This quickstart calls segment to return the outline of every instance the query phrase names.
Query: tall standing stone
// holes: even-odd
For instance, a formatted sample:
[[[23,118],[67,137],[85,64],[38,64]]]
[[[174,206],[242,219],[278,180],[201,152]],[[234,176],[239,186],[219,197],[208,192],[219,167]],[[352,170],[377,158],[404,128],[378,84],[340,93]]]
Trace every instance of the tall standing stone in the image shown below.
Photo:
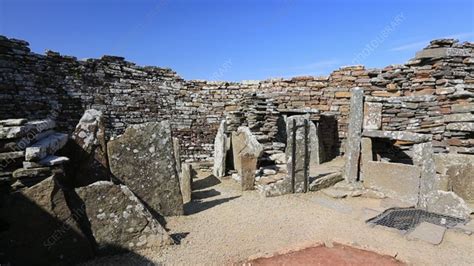
[[[183,163],[182,166],[182,171],[180,181],[180,186],[183,199],[183,203],[187,203],[191,201],[192,199],[192,165],[187,163]]]
[[[173,138],[173,148],[175,160],[176,170],[178,174],[180,174],[182,165],[181,162],[181,153],[180,142],[178,138],[174,137]]]
[[[104,120],[102,112],[93,109],[89,109],[84,113],[72,134],[71,139],[68,143],[66,149],[67,156],[71,159],[72,163],[68,164],[66,168],[67,175],[73,183],[72,185],[75,187],[85,186],[100,180],[110,180],[111,176],[107,156],[107,150],[105,136],[105,129]]]
[[[422,143],[416,144],[413,147],[413,163],[421,168],[420,187],[419,199],[417,206],[423,208],[427,208],[427,199],[428,195],[432,192],[440,189],[440,184],[441,180],[437,177],[435,168],[435,164],[433,156],[434,152],[431,142],[426,142]]]
[[[108,151],[110,167],[112,174],[131,189],[137,196],[156,212],[166,216],[179,215],[183,214],[183,201],[180,189],[180,183],[176,170],[170,124],[167,120],[160,122],[153,122],[129,126],[121,136],[114,140],[109,141],[108,146]]]
[[[359,164],[360,152],[361,134],[362,130],[363,114],[363,107],[364,93],[362,88],[357,87],[352,89],[352,95],[350,103],[349,123],[348,132],[345,149],[345,160],[344,177],[347,182],[357,182]]]
[[[308,181],[310,160],[313,154],[311,151],[312,146],[310,141],[316,137],[317,138],[315,125],[308,119],[308,116],[303,115],[299,116],[292,116],[287,119],[287,142],[286,153],[288,173],[290,181],[295,180],[289,184],[293,185],[292,191],[296,193],[306,192],[309,187]],[[314,152],[315,154],[320,151]]]
[[[364,172],[366,172],[366,164],[371,161],[373,161],[372,141],[372,139],[363,137],[361,140],[361,152],[360,167],[361,171],[360,176],[360,180],[364,180]]]
[[[255,173],[257,166],[258,159],[263,151],[263,145],[259,143],[255,136],[253,135],[248,127],[239,127],[237,131],[232,133],[232,144],[233,150],[234,166],[241,178],[243,190],[253,189],[253,186],[255,178]]]
[[[227,144],[227,137],[225,132],[226,130],[226,122],[225,120],[221,121],[221,122],[215,138],[214,145],[214,161],[213,172],[214,176],[218,177],[219,178],[225,176],[226,170],[226,157],[228,148],[226,144]]]

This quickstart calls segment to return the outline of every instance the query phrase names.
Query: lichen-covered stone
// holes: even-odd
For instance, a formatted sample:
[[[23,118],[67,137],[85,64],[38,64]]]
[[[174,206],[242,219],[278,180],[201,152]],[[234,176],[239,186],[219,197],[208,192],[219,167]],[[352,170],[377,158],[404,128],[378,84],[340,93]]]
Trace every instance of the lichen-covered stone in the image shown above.
[[[348,132],[348,136],[346,144],[346,150],[345,157],[346,161],[344,169],[344,177],[347,182],[353,182],[357,181],[358,177],[358,167],[360,155],[360,144],[362,131],[363,115],[363,110],[364,92],[362,88],[352,88],[352,95],[350,103],[349,123]]]
[[[170,123],[164,120],[163,122],[153,122],[129,126],[126,130],[124,134],[117,138],[108,142],[108,153],[111,172],[118,179],[126,185],[142,200],[153,210],[166,216],[177,215],[183,214],[183,201],[180,189],[179,179],[176,171]]]

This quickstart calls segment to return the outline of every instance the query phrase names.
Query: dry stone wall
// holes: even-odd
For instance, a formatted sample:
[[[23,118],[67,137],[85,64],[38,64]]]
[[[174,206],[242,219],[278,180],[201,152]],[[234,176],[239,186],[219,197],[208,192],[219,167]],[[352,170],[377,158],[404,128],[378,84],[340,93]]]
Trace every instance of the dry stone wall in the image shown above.
[[[81,60],[49,51],[44,56],[30,52],[27,42],[0,37],[0,119],[25,117],[31,119],[53,116],[61,128],[71,131],[77,123],[84,110],[92,108],[102,111],[105,118],[107,138],[123,133],[127,125],[145,122],[170,120],[175,134],[181,140],[182,156],[189,161],[207,160],[212,157],[214,138],[221,120],[225,118],[226,113],[238,110],[240,101],[252,92],[270,99],[279,111],[318,109],[323,142],[332,138],[332,128],[337,128],[337,139],[333,145],[336,153],[343,152],[347,131],[351,87],[364,88],[365,102],[382,103],[381,130],[400,130],[433,134],[433,145],[436,152],[473,153],[474,71],[473,43],[459,43],[453,40],[435,40],[406,64],[389,66],[382,69],[367,69],[362,66],[343,67],[333,72],[327,77],[297,77],[289,79],[271,79],[262,81],[218,82],[195,80],[185,81],[170,69],[154,67],[141,67],[126,61],[122,57],[105,56],[100,59]]]

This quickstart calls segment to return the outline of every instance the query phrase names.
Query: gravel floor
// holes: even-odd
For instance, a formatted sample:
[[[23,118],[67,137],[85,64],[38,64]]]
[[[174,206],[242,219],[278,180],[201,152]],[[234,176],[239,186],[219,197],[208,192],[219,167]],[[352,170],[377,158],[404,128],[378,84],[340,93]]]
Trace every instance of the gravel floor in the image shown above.
[[[329,198],[318,192],[303,194],[296,194],[270,198],[261,197],[256,191],[241,192],[238,185],[232,180],[219,181],[208,173],[199,173],[199,178],[194,180],[193,201],[185,206],[186,216],[168,217],[166,226],[176,239],[180,239],[180,244],[160,250],[145,249],[138,254],[126,254],[97,259],[86,264],[89,265],[136,265],[140,264],[191,265],[216,265],[240,263],[263,256],[286,252],[325,243],[337,242],[395,257],[403,262],[420,265],[474,265],[474,242],[472,236],[448,230],[443,241],[439,246],[417,241],[409,241],[397,232],[381,227],[370,227],[364,223],[364,208],[379,208],[380,200],[363,198],[337,199]]]

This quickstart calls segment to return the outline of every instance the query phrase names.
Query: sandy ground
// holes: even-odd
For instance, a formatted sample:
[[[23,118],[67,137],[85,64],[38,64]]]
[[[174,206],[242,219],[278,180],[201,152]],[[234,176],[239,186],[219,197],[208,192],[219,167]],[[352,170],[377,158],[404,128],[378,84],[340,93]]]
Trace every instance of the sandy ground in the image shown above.
[[[266,198],[254,191],[241,192],[238,185],[232,180],[221,181],[207,173],[199,173],[200,178],[194,180],[193,201],[185,206],[186,216],[168,217],[166,226],[180,243],[161,250],[145,249],[136,254],[127,254],[98,259],[87,264],[92,265],[133,265],[144,264],[187,265],[216,265],[240,263],[260,257],[319,245],[323,243],[341,243],[391,256],[408,264],[425,265],[474,265],[474,245],[473,236],[449,230],[445,234],[444,241],[438,246],[419,241],[409,241],[399,233],[384,227],[370,227],[365,222],[364,208],[380,208],[380,200],[364,198],[332,199],[319,192],[287,195],[273,198]]]

